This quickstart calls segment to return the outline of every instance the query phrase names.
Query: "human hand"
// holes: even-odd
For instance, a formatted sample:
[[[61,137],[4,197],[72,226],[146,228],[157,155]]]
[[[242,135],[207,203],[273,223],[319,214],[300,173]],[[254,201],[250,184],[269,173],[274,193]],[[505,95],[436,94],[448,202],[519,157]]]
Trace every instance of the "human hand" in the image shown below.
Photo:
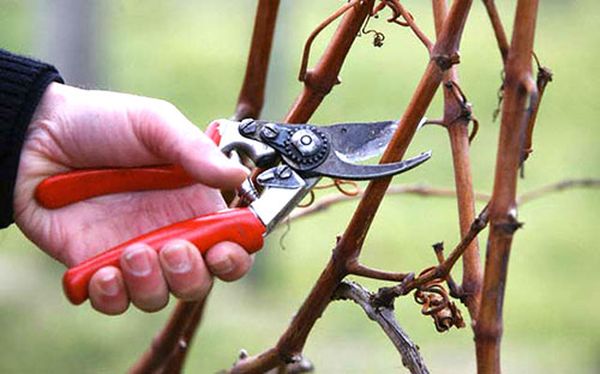
[[[74,266],[102,251],[141,234],[172,223],[225,208],[225,204],[217,188],[232,188],[238,186],[247,175],[247,169],[226,158],[210,140],[172,105],[160,100],[110,92],[82,90],[53,82],[47,89],[32,119],[23,145],[14,194],[15,221],[22,231],[46,253],[70,267]],[[89,293],[92,306],[99,311],[108,314],[120,314],[126,310],[130,302],[144,311],[157,311],[167,304],[169,291],[183,300],[197,300],[206,296],[212,285],[211,273],[226,281],[236,280],[247,272],[252,262],[251,258],[238,244],[223,242],[210,249],[203,258],[192,243],[175,239],[164,246],[159,253],[146,245],[134,245],[126,249],[121,257],[121,270],[114,267],[105,267],[94,274],[89,285]],[[35,202],[34,191],[38,184],[49,176],[81,168],[148,166],[160,164],[180,164],[189,175],[197,179],[199,184],[174,190],[132,192],[97,197],[55,210],[47,210]]]

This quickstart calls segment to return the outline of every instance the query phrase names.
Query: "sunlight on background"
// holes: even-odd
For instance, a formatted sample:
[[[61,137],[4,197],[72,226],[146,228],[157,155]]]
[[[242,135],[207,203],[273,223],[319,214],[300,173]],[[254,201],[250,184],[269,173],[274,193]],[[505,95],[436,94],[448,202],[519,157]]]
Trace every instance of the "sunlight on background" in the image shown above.
[[[253,20],[255,1],[116,0],[83,2],[76,0],[0,0],[0,47],[56,63],[68,83],[162,98],[174,103],[201,128],[214,118],[231,116],[243,75]],[[600,192],[591,190],[571,190],[533,201],[520,209],[519,219],[526,224],[514,239],[505,304],[503,360],[506,373],[597,373],[600,369],[600,329],[597,266],[600,262],[597,239]],[[13,227],[0,233],[0,372],[124,372],[145,349],[170,313],[143,314],[132,309],[120,317],[100,316],[87,305],[73,308],[64,298],[59,284],[64,267],[43,255]],[[335,238],[345,227],[356,204],[348,203],[293,223],[281,249],[280,238],[284,230],[276,231],[256,260],[255,269],[242,282],[215,285],[207,313],[189,357],[188,372],[212,373],[231,365],[242,347],[255,354],[275,344],[329,257]],[[545,94],[534,138],[534,152],[519,183],[520,193],[562,179],[600,176],[599,85],[595,73],[600,55],[600,7],[596,1],[541,1],[535,52],[556,75]],[[383,47],[374,49],[370,35],[358,38],[341,73],[342,84],[334,88],[312,120],[316,123],[399,118],[425,67],[428,56],[409,30],[386,24],[383,17],[369,24],[386,35]],[[429,245],[444,240],[449,248],[459,241],[456,204],[452,199],[388,196],[375,221],[364,250],[364,261],[371,266],[400,271],[418,271],[436,262]],[[460,81],[482,126],[472,148],[474,183],[479,192],[491,191],[499,123],[491,120],[496,104],[502,63],[482,3],[475,1],[461,48]],[[318,322],[305,351],[320,373],[376,373],[401,371],[401,361],[392,346],[355,304],[340,302],[332,304]],[[317,24],[344,2],[340,1],[283,1],[281,6],[263,117],[281,119],[302,87],[296,79],[303,42]],[[418,306],[409,298],[397,301],[398,320],[419,346],[433,373],[474,372],[474,352],[470,328],[437,334],[431,320],[420,315]],[[396,179],[394,183],[420,183],[442,187],[454,186],[446,131],[431,126],[419,132],[408,154],[432,148],[434,157],[426,165]],[[433,31],[429,2],[410,0],[403,2],[430,37]],[[514,1],[499,1],[504,22],[511,29]],[[319,38],[310,63],[316,62],[333,28]],[[438,96],[427,115],[432,119],[440,115],[441,101]],[[373,290],[382,283],[363,282]]]

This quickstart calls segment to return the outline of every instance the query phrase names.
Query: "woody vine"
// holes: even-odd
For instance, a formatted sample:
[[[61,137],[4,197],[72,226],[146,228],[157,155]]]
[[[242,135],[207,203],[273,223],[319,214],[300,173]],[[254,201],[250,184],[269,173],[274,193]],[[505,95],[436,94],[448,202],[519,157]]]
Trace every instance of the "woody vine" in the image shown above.
[[[600,182],[594,179],[566,181],[544,187],[519,197],[516,193],[519,172],[531,154],[537,116],[547,84],[552,80],[552,71],[542,65],[533,51],[538,0],[517,0],[512,37],[510,42],[493,0],[483,0],[497,43],[504,68],[499,106],[500,128],[492,195],[477,193],[473,189],[469,143],[475,141],[479,125],[466,92],[461,89],[458,74],[460,40],[472,4],[472,0],[431,0],[436,35],[427,36],[418,25],[417,21],[399,0],[350,0],[329,16],[307,37],[298,78],[305,86],[284,119],[288,123],[306,123],[325,98],[339,82],[338,75],[357,35],[371,36],[375,46],[382,46],[386,37],[368,22],[377,16],[408,30],[419,39],[429,56],[425,69],[408,105],[401,114],[397,129],[381,160],[381,164],[401,160],[439,88],[444,96],[443,118],[429,120],[424,124],[442,126],[448,132],[454,172],[455,190],[446,190],[425,186],[390,186],[390,178],[371,181],[365,190],[356,190],[354,196],[343,195],[325,198],[295,212],[291,218],[296,219],[325,209],[331,205],[349,199],[361,199],[346,229],[333,245],[332,256],[286,329],[272,346],[254,357],[243,352],[233,366],[225,370],[232,373],[295,372],[309,371],[313,365],[301,354],[315,323],[331,303],[337,300],[352,300],[381,327],[399,353],[403,364],[411,373],[428,373],[427,366],[416,345],[394,318],[394,301],[400,297],[409,297],[422,306],[422,313],[431,318],[438,332],[471,325],[474,335],[478,373],[501,373],[502,312],[512,241],[521,226],[516,214],[519,204],[547,193],[571,187],[598,187]],[[461,240],[448,249],[441,242],[433,245],[432,264],[429,268],[403,272],[368,267],[360,261],[361,251],[372,222],[386,193],[416,193],[429,196],[456,197]],[[166,325],[132,369],[131,373],[172,373],[181,371],[190,345],[202,318],[205,302],[179,302]],[[263,106],[267,71],[280,0],[259,0],[245,76],[234,115],[234,119],[259,118]],[[319,61],[310,69],[310,47],[321,31],[339,19],[339,23]],[[370,291],[359,284],[344,280],[349,275],[387,281],[377,290]],[[452,272],[456,266],[462,266],[462,279],[453,279]],[[475,211],[475,200],[488,201],[481,212]],[[479,234],[488,227],[487,239]]]

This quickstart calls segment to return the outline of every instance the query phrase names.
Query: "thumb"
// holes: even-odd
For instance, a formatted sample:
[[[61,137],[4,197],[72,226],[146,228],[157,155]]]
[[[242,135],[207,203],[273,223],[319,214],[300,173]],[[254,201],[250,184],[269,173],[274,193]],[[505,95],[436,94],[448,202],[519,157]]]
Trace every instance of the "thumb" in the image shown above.
[[[144,110],[136,116],[130,116],[135,134],[148,150],[160,158],[174,164],[181,165],[189,175],[205,185],[216,188],[230,189],[239,186],[248,175],[250,171],[242,165],[226,157],[213,142],[198,128],[170,103],[159,101],[159,105],[155,106],[152,111]]]

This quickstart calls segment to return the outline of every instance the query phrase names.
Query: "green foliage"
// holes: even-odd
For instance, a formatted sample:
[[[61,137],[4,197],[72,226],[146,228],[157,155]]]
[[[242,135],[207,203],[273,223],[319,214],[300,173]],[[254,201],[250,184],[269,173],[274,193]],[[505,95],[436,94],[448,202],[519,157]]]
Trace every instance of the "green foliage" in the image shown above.
[[[507,372],[597,372],[600,346],[596,266],[600,261],[595,238],[600,200],[596,191],[574,191],[548,196],[521,207],[519,218],[526,226],[516,234],[507,287],[503,357]],[[168,99],[202,127],[213,118],[228,117],[233,111],[245,64],[255,2],[110,1],[102,32],[106,47],[106,88]],[[114,318],[97,315],[88,305],[74,309],[63,299],[59,285],[62,267],[42,255],[13,228],[0,232],[0,323],[0,372],[122,372],[141,354],[169,313],[150,315],[131,310],[124,316]],[[240,283],[216,285],[203,324],[189,358],[190,372],[213,372],[231,365],[240,347],[256,353],[274,344],[328,259],[336,235],[346,227],[355,203],[345,203],[313,217],[294,222],[281,250],[279,239],[285,229],[276,231],[258,257],[252,274]],[[600,155],[598,126],[600,89],[594,74],[600,56],[597,1],[541,2],[535,53],[556,73],[543,100],[534,139],[535,151],[526,167],[526,179],[519,181],[520,192],[565,178],[598,177]],[[424,68],[428,56],[408,30],[385,24],[382,18],[369,24],[386,35],[384,48],[373,48],[370,36],[359,37],[341,73],[343,83],[332,91],[314,117],[316,123],[399,118]],[[378,214],[364,251],[364,262],[375,267],[415,272],[435,262],[429,245],[443,239],[449,249],[458,242],[456,207],[451,199],[389,196]],[[500,79],[501,62],[483,6],[476,1],[462,43],[460,73],[462,87],[472,102],[482,128],[471,149],[476,189],[488,192],[492,185],[499,123],[491,121]],[[396,352],[376,326],[352,303],[334,303],[317,324],[306,351],[320,372],[391,372],[402,366]],[[264,115],[274,119],[282,117],[302,86],[296,79],[302,45],[311,29],[340,3],[312,1],[282,3]],[[419,345],[433,372],[455,373],[474,372],[472,334],[468,328],[439,335],[409,297],[397,303],[399,321]],[[427,165],[397,179],[396,183],[422,183],[446,187],[454,186],[447,136],[441,128],[423,128],[409,152],[433,149],[434,157]],[[35,29],[27,2],[3,1],[0,6],[0,46],[35,55],[33,39],[41,31]],[[433,35],[429,2],[406,1],[406,5],[429,35]],[[504,22],[510,27],[514,2],[501,2]],[[331,30],[317,44],[312,60],[316,62]],[[434,118],[440,114],[438,97],[427,116]],[[379,283],[365,282],[372,289]]]

